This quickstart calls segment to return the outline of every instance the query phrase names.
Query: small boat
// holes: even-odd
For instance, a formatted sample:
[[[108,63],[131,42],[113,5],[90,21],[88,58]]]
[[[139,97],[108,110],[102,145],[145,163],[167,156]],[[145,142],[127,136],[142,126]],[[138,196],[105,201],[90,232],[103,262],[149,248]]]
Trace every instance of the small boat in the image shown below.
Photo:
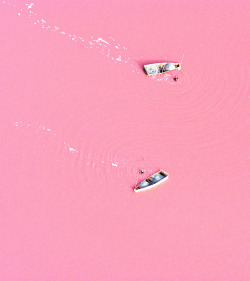
[[[137,192],[147,190],[157,186],[164,182],[168,179],[168,175],[165,171],[161,170],[157,172],[144,180],[134,188],[134,191]]]
[[[179,63],[156,63],[152,64],[144,65],[144,70],[147,75],[154,75],[161,74],[175,70],[181,70],[181,64]]]

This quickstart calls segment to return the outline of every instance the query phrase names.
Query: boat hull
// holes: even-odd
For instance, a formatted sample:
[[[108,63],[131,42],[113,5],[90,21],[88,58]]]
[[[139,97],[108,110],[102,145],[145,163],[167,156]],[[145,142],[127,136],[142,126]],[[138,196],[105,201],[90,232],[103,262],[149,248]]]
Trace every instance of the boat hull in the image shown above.
[[[158,171],[158,172],[150,176],[137,185],[136,186],[134,189],[135,192],[139,192],[151,189],[156,187],[166,181],[168,181],[167,180],[169,176],[165,171],[161,170]]]
[[[156,63],[152,64],[144,65],[144,70],[145,72],[148,76],[161,74],[169,72],[175,70],[181,70],[181,64],[179,63]]]

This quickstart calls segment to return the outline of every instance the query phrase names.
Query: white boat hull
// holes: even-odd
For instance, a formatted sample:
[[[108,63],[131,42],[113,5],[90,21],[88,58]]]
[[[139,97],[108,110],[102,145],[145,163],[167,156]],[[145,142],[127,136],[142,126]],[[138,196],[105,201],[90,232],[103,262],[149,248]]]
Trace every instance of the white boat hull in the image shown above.
[[[151,75],[156,75],[166,73],[175,70],[181,70],[181,64],[179,63],[156,63],[152,64],[144,65],[144,70],[146,74],[150,76]]]
[[[134,188],[134,191],[137,192],[148,190],[156,187],[166,181],[167,181],[169,176],[165,171],[161,170],[156,173],[152,175],[144,180]],[[157,178],[158,177],[161,179],[157,180]]]

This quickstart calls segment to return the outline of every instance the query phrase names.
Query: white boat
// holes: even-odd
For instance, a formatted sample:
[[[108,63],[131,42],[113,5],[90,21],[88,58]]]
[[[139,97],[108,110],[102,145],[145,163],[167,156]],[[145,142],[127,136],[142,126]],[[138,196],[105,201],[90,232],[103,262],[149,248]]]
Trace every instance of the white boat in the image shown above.
[[[181,64],[179,63],[156,63],[152,64],[144,65],[144,70],[147,75],[154,75],[166,73],[175,70],[181,70]]]
[[[134,189],[135,192],[138,192],[150,189],[159,185],[167,180],[169,175],[164,171],[163,170],[159,170],[159,171],[152,175],[147,178],[137,185],[136,186]]]

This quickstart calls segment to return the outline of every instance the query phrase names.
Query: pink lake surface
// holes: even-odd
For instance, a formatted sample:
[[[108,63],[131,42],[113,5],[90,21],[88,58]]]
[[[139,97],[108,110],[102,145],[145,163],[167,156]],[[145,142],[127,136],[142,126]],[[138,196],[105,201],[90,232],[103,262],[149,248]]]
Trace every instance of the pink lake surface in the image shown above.
[[[249,280],[249,147],[249,131],[248,66],[249,62],[248,17],[248,1],[173,1],[165,0],[107,1],[47,0],[30,2],[22,0],[0,0],[0,121],[0,280],[75,280],[119,280],[132,281]],[[183,58],[182,71],[158,77],[147,77],[142,70],[143,63],[167,61],[179,62]],[[158,188],[142,193],[133,193],[134,184],[161,168],[169,173],[169,180]],[[172,75],[177,75],[180,79],[174,83]],[[144,175],[139,174],[140,168],[145,171]]]

